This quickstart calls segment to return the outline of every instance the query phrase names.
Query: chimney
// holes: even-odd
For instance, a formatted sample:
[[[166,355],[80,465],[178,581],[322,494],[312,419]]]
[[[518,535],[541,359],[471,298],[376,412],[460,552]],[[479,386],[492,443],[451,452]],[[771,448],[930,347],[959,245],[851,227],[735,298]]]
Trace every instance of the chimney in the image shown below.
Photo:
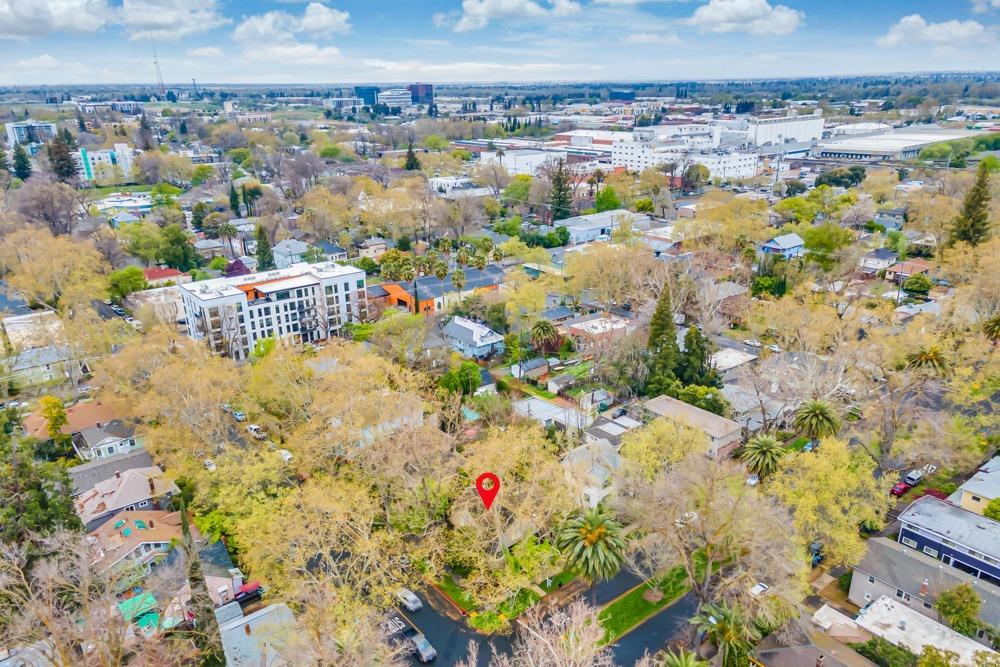
[[[926,577],[920,586],[919,593],[921,597],[927,597],[929,590],[929,581]]]
[[[121,472],[118,470],[116,470],[115,473],[115,477],[116,479],[120,479],[121,477]]]
[[[150,529],[154,528],[154,522],[151,518],[148,522],[148,525]]]
[[[825,655],[821,654],[816,658],[815,667],[823,667],[825,660]]]
[[[150,477],[148,480],[149,490],[151,495],[155,495],[155,484],[154,479]]]

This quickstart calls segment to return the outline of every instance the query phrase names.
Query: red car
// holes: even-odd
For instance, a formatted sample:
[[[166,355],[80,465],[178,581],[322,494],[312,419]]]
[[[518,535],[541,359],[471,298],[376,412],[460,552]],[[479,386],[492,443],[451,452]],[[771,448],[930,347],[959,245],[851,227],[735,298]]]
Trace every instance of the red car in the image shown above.
[[[892,496],[900,497],[907,493],[912,487],[910,484],[901,481],[897,483],[891,488],[890,492]]]

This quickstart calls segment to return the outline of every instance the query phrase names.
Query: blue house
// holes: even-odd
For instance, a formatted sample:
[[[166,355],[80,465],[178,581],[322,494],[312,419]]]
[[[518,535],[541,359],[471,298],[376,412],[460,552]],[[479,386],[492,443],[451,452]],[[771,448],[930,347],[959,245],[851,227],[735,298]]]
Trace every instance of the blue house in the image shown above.
[[[932,496],[925,496],[916,500],[899,515],[901,526],[898,538],[901,544],[913,548],[956,568],[994,585],[1000,585],[1000,523]]]
[[[775,255],[780,256],[787,260],[804,255],[804,242],[800,236],[794,233],[790,233],[772,238],[764,243],[760,247],[760,252],[765,255]]]
[[[502,354],[504,350],[503,336],[480,323],[456,315],[443,327],[442,336],[450,346],[464,356],[477,359],[482,359]]]

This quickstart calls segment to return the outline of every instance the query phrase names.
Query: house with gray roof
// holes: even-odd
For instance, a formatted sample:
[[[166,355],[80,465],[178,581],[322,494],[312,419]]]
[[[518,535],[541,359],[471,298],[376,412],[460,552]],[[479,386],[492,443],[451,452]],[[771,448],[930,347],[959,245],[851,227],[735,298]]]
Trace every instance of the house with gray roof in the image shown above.
[[[464,356],[477,359],[484,359],[496,355],[503,354],[504,350],[503,336],[482,324],[456,315],[442,328],[442,337],[448,342],[450,346]]]
[[[762,244],[759,248],[761,254],[768,256],[779,256],[785,259],[790,259],[801,256],[805,252],[803,239],[797,234],[791,233],[774,237]]]
[[[215,609],[215,615],[219,628],[227,667],[281,667],[292,664],[287,648],[299,634],[296,621],[291,610],[283,603],[271,604],[247,614],[238,601],[232,601]]]
[[[959,494],[958,502],[963,508],[981,515],[990,501],[1000,497],[1000,456],[995,456],[989,461],[985,463],[976,471],[974,475],[959,487]]]
[[[325,240],[321,240],[313,244],[314,247],[320,250],[328,261],[346,261],[348,257],[348,253],[346,249],[337,244]]]
[[[95,459],[83,464],[69,468],[68,473],[73,486],[72,494],[74,498],[94,487],[99,483],[114,477],[116,473],[124,472],[129,470],[152,467],[154,465],[151,456],[144,448],[138,448],[131,452],[108,458]]]
[[[106,423],[100,423],[83,429],[73,435],[72,442],[74,449],[79,457],[85,461],[107,458],[130,452],[141,445],[135,435],[135,427],[126,424],[120,420],[116,419]]]
[[[868,550],[863,560],[855,566],[848,597],[850,601],[860,607],[864,607],[882,596],[893,598],[935,621],[944,622],[934,607],[934,603],[941,594],[963,584],[971,585],[981,599],[980,620],[994,627],[1000,626],[1000,588],[963,571],[943,564],[937,559],[884,537],[876,537],[867,541]],[[985,632],[976,638],[988,646],[989,639]]]
[[[281,240],[272,247],[276,268],[280,269],[287,268],[294,264],[304,262],[303,255],[308,251],[309,245],[299,240],[292,238]]]

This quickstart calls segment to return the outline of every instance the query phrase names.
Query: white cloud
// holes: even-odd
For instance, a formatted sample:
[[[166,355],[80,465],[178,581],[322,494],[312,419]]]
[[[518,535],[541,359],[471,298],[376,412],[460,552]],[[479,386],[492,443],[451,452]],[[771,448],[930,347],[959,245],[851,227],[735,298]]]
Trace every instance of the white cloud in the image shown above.
[[[316,43],[299,41],[298,35],[305,34],[319,36],[350,31],[350,13],[331,9],[317,2],[311,2],[300,17],[281,11],[271,11],[263,14],[246,17],[234,30],[232,39],[244,45],[244,56],[259,61],[269,61],[303,65],[326,63],[340,57],[340,50],[334,46],[323,46]]]
[[[545,4],[541,4],[535,0],[463,0],[461,14],[449,13],[437,13],[433,19],[436,26],[441,27],[453,24],[453,28],[457,33],[484,28],[493,20],[537,19],[549,16],[556,17],[570,16],[581,12],[581,4],[576,0],[546,0]]]
[[[636,44],[678,45],[682,43],[681,37],[673,33],[636,32],[630,34],[625,37],[625,42]]]
[[[889,47],[904,44],[932,44],[939,47],[959,46],[972,42],[990,41],[994,35],[982,24],[973,20],[951,20],[938,23],[930,23],[919,14],[912,14],[902,18],[889,28],[888,32],[877,40],[878,45]]]
[[[148,39],[150,35],[159,40],[171,40],[210,30],[232,22],[220,14],[217,0],[123,0],[119,16],[120,22],[129,33],[130,41]]]
[[[426,73],[435,74],[434,79],[455,81],[474,80],[492,80],[522,77],[526,78],[583,72],[593,72],[602,70],[602,66],[571,63],[545,62],[541,63],[522,63],[469,61],[430,63],[419,60],[403,60],[366,59],[362,63],[376,73],[387,73],[397,77],[417,77]]]
[[[986,13],[993,9],[1000,9],[1000,0],[972,0],[972,9],[974,13]]]
[[[56,32],[62,32],[80,34],[93,33],[105,26],[112,18],[113,12],[105,0],[0,0],[0,37],[34,37]]]
[[[697,8],[689,21],[693,25],[697,26],[704,32],[724,33],[741,31],[759,35],[783,35],[795,32],[806,14],[785,5],[772,5],[766,0],[709,0],[708,3]]]
[[[80,62],[70,61],[62,61],[44,52],[44,54],[23,58],[13,62],[12,66],[0,69],[0,82],[12,82],[16,80],[49,83],[64,83],[72,81],[78,81],[90,80],[94,75],[92,68]]]
[[[307,33],[319,35],[337,33],[346,33],[350,31],[351,27],[349,20],[351,15],[347,12],[330,8],[318,2],[310,2],[299,24],[300,30]]]
[[[222,57],[224,53],[221,48],[214,46],[205,46],[190,49],[185,52],[187,56],[198,58],[217,58]]]

